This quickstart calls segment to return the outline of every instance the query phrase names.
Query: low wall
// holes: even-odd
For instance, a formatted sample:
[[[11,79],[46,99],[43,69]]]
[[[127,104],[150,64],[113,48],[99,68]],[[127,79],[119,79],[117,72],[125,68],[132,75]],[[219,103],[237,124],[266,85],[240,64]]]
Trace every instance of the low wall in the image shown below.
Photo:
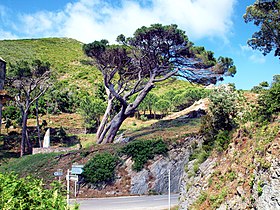
[[[51,147],[47,148],[33,148],[32,154],[42,154],[46,153],[61,152],[68,152],[73,150],[77,150],[80,148],[76,148],[62,147]]]

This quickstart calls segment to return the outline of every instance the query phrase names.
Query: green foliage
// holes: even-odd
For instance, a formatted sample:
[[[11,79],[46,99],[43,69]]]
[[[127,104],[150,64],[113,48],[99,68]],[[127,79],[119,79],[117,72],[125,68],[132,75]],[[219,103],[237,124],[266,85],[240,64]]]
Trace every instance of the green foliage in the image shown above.
[[[155,104],[156,110],[162,113],[163,114],[168,114],[168,113],[170,110],[171,105],[170,101],[163,99],[159,99]]]
[[[258,102],[259,107],[258,108],[258,112],[259,120],[262,121],[266,120],[270,120],[273,114],[276,114],[280,112],[280,82],[273,82],[271,88],[269,89],[265,92],[259,97]]]
[[[154,158],[155,155],[163,154],[164,155],[167,153],[168,149],[166,143],[161,139],[154,139],[150,140],[136,140],[131,142],[124,146],[121,150],[121,154],[124,154],[130,157],[131,157],[134,162],[133,166],[133,170],[139,171],[143,168],[145,163],[150,159]]]
[[[234,118],[237,114],[237,103],[238,97],[237,92],[233,90],[229,87],[225,88],[221,87],[221,88],[215,90],[213,94],[210,95],[210,100],[211,102],[209,106],[210,114],[212,118],[212,123],[215,130],[216,133],[220,130],[226,130],[230,131],[235,125]]]
[[[215,195],[211,195],[209,198],[211,207],[214,209],[217,209],[224,201],[228,193],[228,190],[225,186],[225,188],[223,188],[219,194]]]
[[[88,132],[92,132],[99,126],[100,122],[100,118],[105,111],[106,107],[106,104],[101,99],[89,97],[86,97],[81,100],[79,110],[80,113],[83,117],[84,121],[84,125],[86,128]]]
[[[238,102],[240,99],[239,93],[228,86],[229,87],[221,87],[215,90],[210,96],[209,113],[203,117],[202,121],[201,128],[200,127],[202,133],[206,138],[205,145],[213,146],[215,141],[217,141],[216,146],[220,149],[224,149],[227,145],[229,140],[228,136],[230,131],[236,126],[236,119],[238,112],[239,107],[238,106]]]
[[[279,23],[280,1],[268,1],[270,2],[256,3],[247,7],[246,13],[243,17],[246,23],[253,22],[258,28],[259,26],[259,31],[255,32],[252,36],[253,37],[247,41],[248,45],[255,49],[259,50],[265,55],[269,53],[275,49],[274,56],[280,57],[280,48],[278,40],[279,40],[279,36],[278,38],[280,28],[279,27]]]
[[[44,102],[44,106],[46,110],[39,112],[42,113],[58,114],[62,112],[65,113],[72,113],[76,111],[79,106],[80,100],[83,96],[84,95],[83,91],[78,91],[78,88],[75,86],[70,86],[70,84],[61,82],[56,82],[53,87],[50,88],[46,93],[43,98]]]
[[[155,94],[150,92],[150,93],[147,94],[147,95],[144,99],[140,104],[138,108],[139,110],[144,112],[144,113],[149,110],[150,114],[154,111],[155,113],[156,109],[155,104],[158,99],[158,96]],[[133,98],[135,99],[136,98],[136,94]]]
[[[85,164],[83,173],[82,174],[85,178],[86,182],[88,182],[96,185],[100,184],[104,182],[110,182],[114,180],[115,176],[115,169],[118,162],[118,158],[115,156],[107,152],[103,152],[105,153],[98,153],[94,156]]]
[[[50,189],[45,189],[42,180],[35,179],[30,177],[23,178],[19,178],[18,175],[12,174],[0,174],[0,209],[6,210],[15,209],[27,210],[31,209],[35,209],[42,210],[49,209],[64,210],[68,209],[65,197],[65,191],[63,191],[62,186],[56,182],[52,183]]]
[[[14,105],[8,105],[7,107],[6,105],[2,112],[2,114],[3,118],[13,120],[18,122],[19,123],[21,118],[21,114],[19,108]]]
[[[258,196],[261,196],[263,192],[263,188],[264,184],[263,181],[259,180],[257,183],[257,190]]]
[[[219,151],[223,151],[227,149],[228,145],[230,142],[230,138],[229,131],[219,130],[218,134],[215,137],[215,145],[214,145],[217,150]]]
[[[206,200],[208,196],[207,192],[203,191],[202,191],[200,195],[196,201],[195,204],[199,205],[206,201]]]

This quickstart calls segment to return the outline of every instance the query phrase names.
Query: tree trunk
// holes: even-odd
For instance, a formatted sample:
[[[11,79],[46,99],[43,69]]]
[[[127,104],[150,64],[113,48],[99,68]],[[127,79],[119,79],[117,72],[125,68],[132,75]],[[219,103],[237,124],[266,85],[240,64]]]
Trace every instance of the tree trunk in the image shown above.
[[[113,99],[114,98],[109,98],[111,99],[108,99],[107,107],[101,122],[99,126],[96,134],[97,142],[99,145],[102,142],[103,138],[102,139],[100,138],[105,128],[106,124],[107,123],[110,116],[110,113],[112,109]]]
[[[39,147],[42,148],[42,144],[40,136],[40,130],[39,117],[38,102],[38,98],[36,101],[36,121],[37,131],[38,137]]]
[[[20,156],[22,157],[25,153],[26,141],[27,123],[27,117],[28,113],[25,111],[23,111],[22,116],[22,132],[21,147],[21,151]]]
[[[127,117],[122,111],[118,113],[113,119],[111,123],[110,130],[109,128],[108,133],[104,142],[105,143],[111,143],[113,142],[116,135],[119,129],[123,122]]]
[[[3,105],[0,101],[0,136],[2,132],[2,111]]]

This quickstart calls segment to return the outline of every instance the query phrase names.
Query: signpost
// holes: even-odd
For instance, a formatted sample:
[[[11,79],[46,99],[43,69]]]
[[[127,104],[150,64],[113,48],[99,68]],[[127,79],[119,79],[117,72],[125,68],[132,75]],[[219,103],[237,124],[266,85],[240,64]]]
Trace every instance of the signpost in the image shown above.
[[[70,180],[73,181],[74,181],[74,192],[75,198],[77,195],[77,183],[79,179],[79,175],[81,175],[82,174],[84,165],[81,165],[73,164],[70,171],[68,168],[66,177],[67,183],[67,203],[69,206],[70,192]]]
[[[57,177],[58,177],[60,183],[61,177],[62,175],[63,177],[63,170],[62,169],[58,169],[56,172],[55,171],[53,175]]]
[[[84,165],[72,165],[71,172],[71,174],[75,174],[78,175],[82,174]]]

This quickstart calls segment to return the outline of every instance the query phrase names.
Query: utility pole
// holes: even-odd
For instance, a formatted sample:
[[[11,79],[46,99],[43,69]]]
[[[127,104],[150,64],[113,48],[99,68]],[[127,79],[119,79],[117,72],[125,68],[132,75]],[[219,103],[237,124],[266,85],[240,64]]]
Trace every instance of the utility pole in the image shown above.
[[[168,174],[168,202],[169,210],[171,209],[171,194],[170,196],[171,192],[171,188],[170,190],[171,186],[171,174],[170,169],[169,167]]]

